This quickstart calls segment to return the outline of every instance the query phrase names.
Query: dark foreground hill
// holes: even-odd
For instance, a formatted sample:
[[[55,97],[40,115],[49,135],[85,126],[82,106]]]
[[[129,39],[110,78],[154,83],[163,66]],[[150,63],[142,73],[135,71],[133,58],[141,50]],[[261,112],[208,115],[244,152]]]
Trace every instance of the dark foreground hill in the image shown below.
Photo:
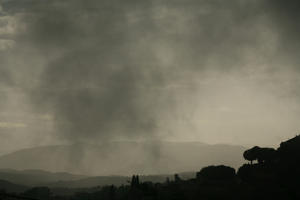
[[[78,144],[70,145],[50,146],[38,147],[29,149],[25,149],[9,154],[0,157],[0,168],[8,168],[20,170],[29,169],[37,169],[55,172],[65,171],[76,174],[99,175],[117,175],[144,174],[171,174],[176,172],[191,171],[196,171],[207,165],[218,164],[230,165],[236,168],[242,164],[243,160],[240,156],[245,149],[243,146],[221,145],[210,145],[197,142],[112,142],[96,145]],[[65,181],[70,181],[63,178],[62,174],[59,174],[60,180]]]

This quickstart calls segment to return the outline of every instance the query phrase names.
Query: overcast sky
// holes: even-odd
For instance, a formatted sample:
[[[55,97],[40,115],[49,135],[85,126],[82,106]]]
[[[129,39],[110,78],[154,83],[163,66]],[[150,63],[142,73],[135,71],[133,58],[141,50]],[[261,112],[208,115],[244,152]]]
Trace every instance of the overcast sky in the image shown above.
[[[299,37],[300,29],[299,0],[162,0],[106,0],[0,0],[0,154],[30,146],[79,142],[98,142],[114,140],[150,140],[199,141],[209,143],[224,143],[244,145],[278,145],[281,141],[295,136],[299,130],[300,110],[300,45]]]

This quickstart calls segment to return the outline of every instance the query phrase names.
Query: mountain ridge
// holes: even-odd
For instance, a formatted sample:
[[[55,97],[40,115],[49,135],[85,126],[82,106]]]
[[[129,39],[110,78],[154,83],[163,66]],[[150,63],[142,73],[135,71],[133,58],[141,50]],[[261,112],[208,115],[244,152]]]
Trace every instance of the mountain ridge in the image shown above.
[[[109,142],[96,145],[86,144],[81,143],[68,145],[54,145],[23,149],[1,156],[0,157],[0,168],[4,168],[20,170],[36,169],[54,173],[59,172],[67,172],[74,174],[92,176],[125,175],[129,176],[136,173],[141,174],[169,174],[187,171],[196,171],[207,165],[214,164],[227,164],[236,168],[242,164],[243,160],[240,155],[246,148],[242,146],[235,145],[219,144],[211,145],[198,142],[129,142]]]

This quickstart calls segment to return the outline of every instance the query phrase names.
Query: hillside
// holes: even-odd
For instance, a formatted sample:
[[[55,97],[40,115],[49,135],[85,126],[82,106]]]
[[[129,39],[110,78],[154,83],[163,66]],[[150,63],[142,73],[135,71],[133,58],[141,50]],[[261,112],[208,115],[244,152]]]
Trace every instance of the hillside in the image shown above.
[[[29,188],[29,187],[21,185],[15,184],[5,180],[1,180],[0,178],[0,192],[4,190],[6,192],[14,193],[18,193],[23,192]]]
[[[126,185],[131,181],[131,177],[129,176],[94,176],[96,177],[92,177],[84,178],[79,180],[67,181],[61,181],[44,184],[45,185],[51,188],[89,188],[98,186],[113,185],[117,186]],[[139,179],[143,182],[148,182],[161,183],[165,182],[168,177],[171,180],[175,179],[173,174],[168,174],[170,175],[147,175],[149,176],[141,175]],[[179,173],[179,176],[184,179],[190,179],[195,177],[196,172],[187,172],[185,173]]]
[[[80,175],[76,175],[68,173],[62,172],[54,173],[41,170],[22,170],[4,169],[0,169],[0,179],[8,181],[15,183],[29,186],[42,185],[50,182],[65,181],[72,181],[81,179],[86,178],[86,176]]]

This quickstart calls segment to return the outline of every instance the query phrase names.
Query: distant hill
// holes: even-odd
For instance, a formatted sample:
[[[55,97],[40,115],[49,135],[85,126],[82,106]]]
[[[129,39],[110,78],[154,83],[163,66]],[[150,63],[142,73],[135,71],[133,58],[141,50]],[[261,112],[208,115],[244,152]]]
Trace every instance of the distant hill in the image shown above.
[[[99,186],[112,185],[119,186],[128,184],[131,180],[131,176],[97,176],[93,177],[90,177],[78,180],[70,181],[62,181],[54,182],[46,184],[46,186],[53,188],[87,188]],[[156,183],[161,183],[165,182],[168,177],[172,181],[174,176],[175,175],[172,174],[168,175],[147,175],[149,176],[142,175],[141,174],[140,179],[142,182],[146,182],[150,181]],[[196,172],[187,172],[183,173],[179,173],[179,176],[184,179],[188,179],[195,178],[196,176]]]
[[[8,181],[15,183],[29,186],[42,185],[46,183],[52,182],[63,181],[70,181],[82,179],[88,177],[86,176],[80,175],[76,175],[68,173],[62,172],[54,173],[41,170],[22,170],[4,169],[0,169],[0,179]]]
[[[29,188],[29,187],[21,185],[15,184],[5,180],[1,180],[0,178],[0,191],[4,191],[3,190],[7,192],[14,193],[18,193],[23,192]]]
[[[40,186],[46,186],[52,188],[87,188],[99,186],[109,185],[113,185],[117,186],[124,185],[128,184],[131,179],[131,176],[99,176],[89,177],[81,175],[75,175],[67,173],[59,172],[61,173],[53,173],[40,170],[23,170],[21,171],[9,169],[0,169],[0,176],[3,182],[18,184],[19,186],[23,185],[20,188],[24,189],[25,186],[29,187]],[[160,183],[165,182],[168,177],[172,181],[174,174],[164,175],[141,175],[140,180],[144,182],[150,181]],[[195,177],[196,172],[186,172],[182,173],[179,173],[179,176],[184,179],[196,178]],[[0,189],[2,189],[1,186],[0,184]]]
[[[91,177],[79,180],[73,181],[64,181],[52,182],[45,185],[51,188],[88,188],[92,187],[110,185],[114,185],[119,186],[123,184],[128,184],[128,180],[129,182],[131,179],[131,177],[121,176],[101,176],[97,177]]]
[[[108,142],[99,145],[81,144],[50,146],[46,146],[20,150],[0,157],[0,168],[7,168],[20,170],[33,169],[37,169],[54,172],[63,171],[76,174],[99,175],[121,175],[144,174],[172,174],[177,172],[190,171],[197,171],[203,167],[214,164],[222,164],[232,166],[236,168],[244,163],[242,155],[245,148],[241,146],[225,145],[210,145],[197,142]],[[44,173],[43,171],[27,171],[18,174],[18,183],[25,183],[23,178],[29,175],[36,178],[31,178],[26,184],[30,182],[39,183],[47,182],[70,181],[84,178],[84,177],[67,174]],[[13,180],[16,173],[2,170],[0,173],[0,179]]]

